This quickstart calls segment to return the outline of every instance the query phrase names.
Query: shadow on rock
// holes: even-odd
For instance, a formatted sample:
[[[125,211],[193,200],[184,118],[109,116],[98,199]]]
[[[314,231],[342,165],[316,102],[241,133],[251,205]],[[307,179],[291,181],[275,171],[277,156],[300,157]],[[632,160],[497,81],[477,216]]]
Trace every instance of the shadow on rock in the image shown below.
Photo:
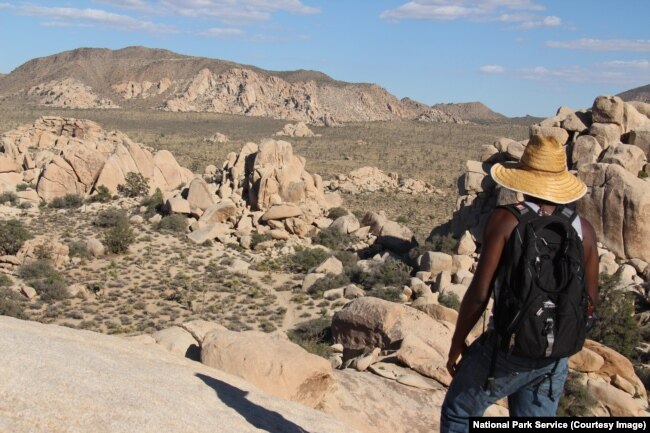
[[[197,373],[196,376],[213,389],[216,393],[218,398],[226,405],[239,413],[248,423],[257,428],[272,433],[309,433],[309,432],[292,422],[286,419],[280,414],[253,403],[246,398],[248,392],[242,390],[227,383],[206,375]]]

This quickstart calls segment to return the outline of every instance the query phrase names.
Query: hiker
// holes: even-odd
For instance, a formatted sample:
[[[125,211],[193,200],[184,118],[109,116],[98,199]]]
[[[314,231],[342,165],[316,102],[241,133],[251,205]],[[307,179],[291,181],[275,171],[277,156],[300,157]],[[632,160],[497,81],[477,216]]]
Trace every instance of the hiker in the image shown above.
[[[586,193],[586,185],[568,171],[564,147],[556,139],[536,135],[531,138],[519,163],[494,164],[490,173],[497,183],[511,190],[523,193],[526,201],[507,207],[499,207],[492,212],[485,227],[481,254],[475,275],[462,301],[448,357],[447,368],[453,379],[443,404],[441,418],[441,433],[468,432],[468,416],[482,416],[487,407],[507,396],[510,416],[555,416],[568,370],[568,356],[580,350],[584,341],[587,321],[592,321],[598,294],[598,256],[595,231],[590,223],[565,205],[576,201]],[[513,270],[515,258],[508,256],[518,249],[520,256],[526,254],[526,245],[534,242],[523,239],[524,233],[540,245],[531,248],[545,248],[546,241],[532,229],[545,226],[545,236],[552,238],[553,233],[564,227],[566,235],[554,240],[567,247],[561,252],[549,253],[532,261],[540,264],[539,275],[530,281],[536,269]],[[467,347],[465,340],[487,306],[491,294],[496,298],[488,330]],[[558,285],[572,291],[577,307],[563,305],[570,296],[553,297]],[[523,294],[520,303],[511,301],[526,284],[534,291],[536,302]],[[570,250],[576,251],[574,259],[562,257],[554,262],[547,257],[553,254],[569,254]],[[556,269],[567,265],[560,262],[572,262],[573,269],[563,273]],[[565,311],[565,316],[558,319],[555,310]],[[537,342],[525,344],[526,337]],[[513,305],[518,305],[521,311],[513,311]],[[534,286],[551,285],[540,290]],[[522,266],[534,266],[522,260]],[[509,281],[519,275],[519,281]],[[569,310],[570,319],[564,318]]]

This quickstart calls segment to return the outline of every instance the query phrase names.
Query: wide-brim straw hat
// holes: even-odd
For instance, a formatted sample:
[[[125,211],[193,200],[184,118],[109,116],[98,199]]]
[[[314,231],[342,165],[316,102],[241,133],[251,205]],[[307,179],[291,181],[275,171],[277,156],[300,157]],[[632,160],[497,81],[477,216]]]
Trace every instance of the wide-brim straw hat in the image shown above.
[[[562,204],[570,203],[579,199],[586,193],[587,189],[586,185],[574,175],[568,171],[565,148],[555,138],[535,135],[529,141],[519,162],[496,164],[491,168],[491,176],[499,184],[511,190],[539,198],[553,203]]]

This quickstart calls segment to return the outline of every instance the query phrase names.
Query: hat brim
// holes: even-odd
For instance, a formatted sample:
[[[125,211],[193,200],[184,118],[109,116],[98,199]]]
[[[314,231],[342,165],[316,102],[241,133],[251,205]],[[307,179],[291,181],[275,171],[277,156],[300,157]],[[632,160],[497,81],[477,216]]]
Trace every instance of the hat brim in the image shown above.
[[[511,190],[532,196],[558,204],[565,204],[573,202],[579,199],[587,193],[587,186],[579,179],[568,171],[564,171],[559,173],[541,172],[524,168],[518,163],[504,163],[493,165],[490,171],[492,177],[496,183]]]

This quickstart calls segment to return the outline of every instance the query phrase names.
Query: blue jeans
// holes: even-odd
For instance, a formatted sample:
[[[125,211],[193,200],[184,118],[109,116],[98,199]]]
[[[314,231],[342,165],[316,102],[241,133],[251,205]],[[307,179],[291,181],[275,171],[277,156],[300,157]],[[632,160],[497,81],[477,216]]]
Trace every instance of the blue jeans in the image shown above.
[[[568,358],[563,358],[558,361],[545,359],[531,359],[510,355],[498,350],[494,374],[495,382],[491,389],[484,389],[490,369],[494,347],[494,335],[489,331],[480,337],[469,347],[458,366],[456,374],[448,390],[442,407],[441,420],[441,433],[466,433],[469,427],[468,418],[482,416],[486,409],[500,399],[507,396],[510,416],[555,416],[568,371]]]

